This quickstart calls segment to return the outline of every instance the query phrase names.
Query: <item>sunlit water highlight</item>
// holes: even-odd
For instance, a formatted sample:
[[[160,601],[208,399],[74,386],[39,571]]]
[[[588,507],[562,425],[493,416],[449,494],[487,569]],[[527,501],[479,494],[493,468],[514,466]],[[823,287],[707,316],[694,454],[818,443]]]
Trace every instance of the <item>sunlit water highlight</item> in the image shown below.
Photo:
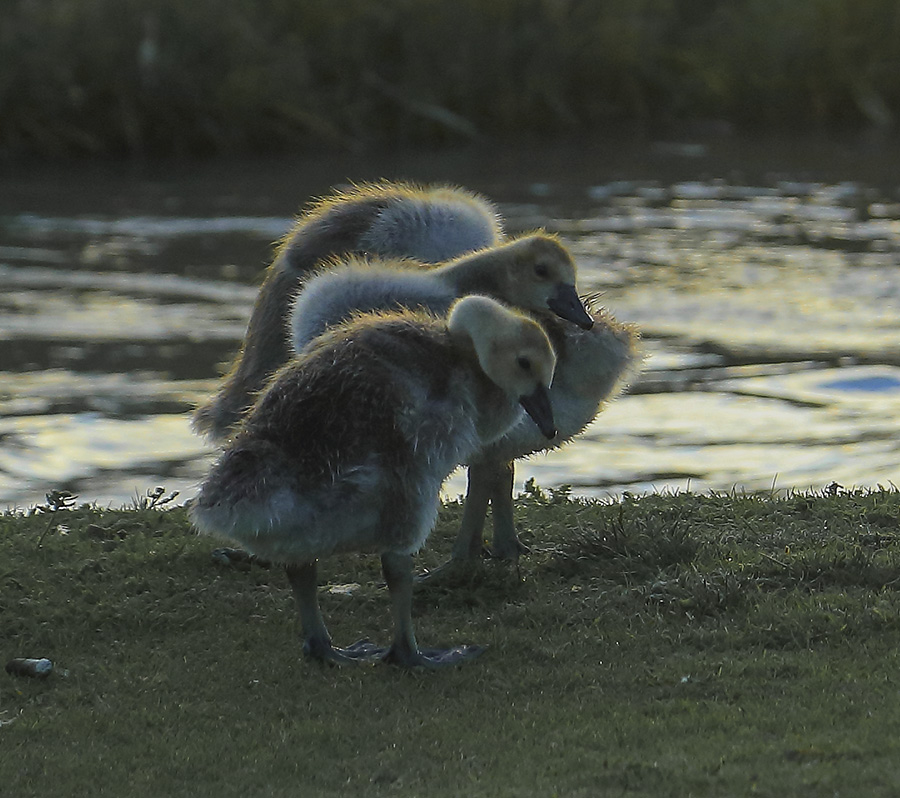
[[[644,333],[645,364],[629,392],[610,405],[578,442],[550,455],[534,457],[518,466],[519,485],[531,476],[542,486],[572,485],[576,494],[599,495],[667,489],[717,490],[900,484],[900,202],[896,189],[874,189],[858,183],[775,182],[763,185],[736,185],[721,181],[679,182],[615,181],[558,196],[544,184],[532,187],[532,201],[503,204],[511,232],[542,226],[559,233],[577,255],[583,292],[602,291],[602,302],[619,318],[637,323]],[[122,505],[158,484],[190,496],[214,454],[188,428],[188,409],[213,390],[218,367],[238,346],[255,293],[252,283],[269,247],[292,223],[286,216],[59,216],[28,213],[0,218],[0,506],[27,507],[60,487],[103,505]],[[465,480],[458,472],[446,487],[451,495],[462,492]]]

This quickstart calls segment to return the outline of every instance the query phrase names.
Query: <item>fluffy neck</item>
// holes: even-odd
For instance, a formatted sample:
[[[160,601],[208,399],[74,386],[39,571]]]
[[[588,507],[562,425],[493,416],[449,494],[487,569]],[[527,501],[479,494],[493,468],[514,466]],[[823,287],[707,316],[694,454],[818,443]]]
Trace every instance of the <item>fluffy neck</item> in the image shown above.
[[[508,270],[505,257],[500,253],[500,247],[474,253],[455,260],[434,269],[432,273],[445,284],[453,289],[457,297],[472,293],[490,294],[494,296],[503,295],[508,279]]]

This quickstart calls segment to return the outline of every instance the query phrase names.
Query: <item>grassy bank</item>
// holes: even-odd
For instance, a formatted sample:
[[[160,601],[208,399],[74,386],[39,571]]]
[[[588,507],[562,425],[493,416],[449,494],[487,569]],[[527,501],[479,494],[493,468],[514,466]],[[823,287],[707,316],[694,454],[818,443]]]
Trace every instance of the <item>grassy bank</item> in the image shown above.
[[[0,29],[0,153],[49,155],[259,152],[321,147],[340,149],[498,139],[593,133],[621,123],[663,132],[676,120],[703,117],[756,126],[839,125],[889,127],[900,106],[900,8],[894,0],[561,0],[459,0],[453,4],[437,0],[303,0],[192,0],[33,0],[12,4]]]
[[[61,510],[53,516],[0,516],[0,654],[51,657],[57,668],[44,681],[0,675],[0,784],[16,796],[179,795],[388,795],[481,796],[896,795],[900,785],[900,496],[895,492],[846,493],[838,489],[820,496],[656,496],[610,504],[586,503],[534,490],[517,502],[523,537],[533,548],[519,574],[490,564],[467,585],[419,590],[414,605],[420,639],[427,644],[477,642],[490,646],[477,662],[441,673],[409,674],[384,666],[334,669],[301,660],[292,602],[282,573],[258,566],[243,571],[213,564],[210,543],[191,534],[183,510]],[[323,607],[337,642],[389,635],[389,610],[374,558],[345,557],[324,564]],[[447,505],[421,563],[432,566],[446,555],[460,507]]]

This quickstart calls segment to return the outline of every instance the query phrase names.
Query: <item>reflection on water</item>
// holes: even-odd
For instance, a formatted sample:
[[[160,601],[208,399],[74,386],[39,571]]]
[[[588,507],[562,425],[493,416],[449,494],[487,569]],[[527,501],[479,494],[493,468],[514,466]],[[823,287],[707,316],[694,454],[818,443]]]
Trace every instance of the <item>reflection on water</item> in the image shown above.
[[[833,481],[849,486],[900,483],[900,199],[895,188],[780,180],[746,186],[720,180],[674,182],[617,180],[562,189],[548,183],[521,187],[515,201],[502,205],[512,232],[542,226],[559,233],[578,257],[583,291],[598,291],[617,317],[638,323],[645,336],[646,367],[630,392],[612,404],[578,442],[554,454],[534,458],[519,467],[520,483],[532,475],[544,486],[571,484],[578,493],[601,495],[627,490],[822,487]],[[104,216],[9,214],[0,220],[0,505],[28,506],[53,488],[64,488],[102,504],[123,504],[158,483],[189,494],[209,462],[212,452],[189,432],[186,411],[213,388],[218,367],[239,343],[255,292],[253,284],[270,246],[290,225],[290,216],[216,215],[217,198],[209,197],[209,214],[171,215],[161,202],[158,215]],[[458,473],[447,486],[451,495],[463,489]]]

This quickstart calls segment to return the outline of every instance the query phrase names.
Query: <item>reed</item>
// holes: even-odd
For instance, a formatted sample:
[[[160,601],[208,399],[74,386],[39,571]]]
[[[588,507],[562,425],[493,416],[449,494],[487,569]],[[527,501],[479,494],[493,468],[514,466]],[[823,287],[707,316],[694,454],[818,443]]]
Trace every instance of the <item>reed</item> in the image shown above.
[[[0,40],[0,152],[9,155],[248,153],[316,148],[353,149],[480,140],[513,140],[593,133],[621,123],[656,132],[681,119],[716,118],[744,126],[805,126],[844,125],[889,128],[900,105],[900,8],[894,0],[628,0],[459,0],[451,4],[440,0],[303,0],[193,0],[30,0],[5,11]]]

